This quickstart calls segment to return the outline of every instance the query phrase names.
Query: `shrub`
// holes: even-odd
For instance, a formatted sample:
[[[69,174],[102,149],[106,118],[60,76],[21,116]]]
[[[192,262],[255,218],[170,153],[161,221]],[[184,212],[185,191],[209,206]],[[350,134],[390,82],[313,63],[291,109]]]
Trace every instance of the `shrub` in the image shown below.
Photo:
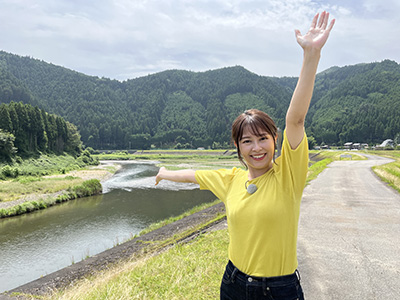
[[[70,193],[75,194],[76,198],[78,198],[98,194],[102,192],[102,187],[100,181],[96,179],[92,179],[84,182],[80,185],[72,188],[71,190],[70,188]]]
[[[0,218],[4,218],[4,217],[8,216],[7,211],[6,209],[0,209]]]
[[[1,179],[10,178],[14,178],[18,177],[21,173],[20,169],[17,167],[12,167],[8,165],[7,165],[3,167],[0,172],[0,177]]]
[[[2,173],[4,177],[13,177],[11,176],[12,174],[12,168],[9,166],[7,165],[3,167],[1,171],[1,173]]]
[[[30,202],[26,202],[22,204],[21,207],[23,211],[27,213],[32,211],[35,210],[35,206]]]

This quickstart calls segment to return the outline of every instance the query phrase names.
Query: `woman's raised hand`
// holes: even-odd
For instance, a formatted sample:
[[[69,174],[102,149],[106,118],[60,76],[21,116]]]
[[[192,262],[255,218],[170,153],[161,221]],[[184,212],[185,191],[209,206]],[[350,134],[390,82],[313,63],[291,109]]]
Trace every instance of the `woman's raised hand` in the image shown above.
[[[299,30],[295,30],[296,39],[300,46],[305,50],[321,50],[328,38],[330,32],[335,22],[335,19],[332,20],[328,27],[329,13],[324,11],[320,16],[316,14],[312,21],[311,27],[308,32],[304,35],[301,34]]]

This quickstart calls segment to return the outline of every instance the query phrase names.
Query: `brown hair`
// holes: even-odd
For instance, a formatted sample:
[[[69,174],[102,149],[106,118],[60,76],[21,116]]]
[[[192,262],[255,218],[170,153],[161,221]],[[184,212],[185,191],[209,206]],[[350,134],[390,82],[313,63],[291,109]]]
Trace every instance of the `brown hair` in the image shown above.
[[[269,115],[262,111],[255,109],[250,109],[252,110],[247,110],[236,118],[232,125],[232,139],[236,146],[237,150],[238,158],[243,165],[247,168],[247,166],[242,157],[240,152],[239,143],[243,135],[244,130],[249,127],[249,129],[254,135],[259,136],[263,135],[260,132],[264,131],[271,135],[274,138],[277,136],[277,128],[274,122]],[[274,139],[274,152],[276,148],[276,140]]]

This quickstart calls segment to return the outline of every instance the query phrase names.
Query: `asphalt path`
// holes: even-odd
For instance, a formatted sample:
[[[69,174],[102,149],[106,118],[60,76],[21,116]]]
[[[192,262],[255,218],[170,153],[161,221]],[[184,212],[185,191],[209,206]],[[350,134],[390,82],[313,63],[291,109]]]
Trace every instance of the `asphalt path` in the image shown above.
[[[330,299],[347,300],[400,299],[400,195],[378,179],[371,169],[372,166],[388,163],[390,159],[367,155],[368,160],[336,161],[332,163],[314,180],[305,188],[302,201],[298,241],[298,255],[301,280],[306,300],[319,300]]]

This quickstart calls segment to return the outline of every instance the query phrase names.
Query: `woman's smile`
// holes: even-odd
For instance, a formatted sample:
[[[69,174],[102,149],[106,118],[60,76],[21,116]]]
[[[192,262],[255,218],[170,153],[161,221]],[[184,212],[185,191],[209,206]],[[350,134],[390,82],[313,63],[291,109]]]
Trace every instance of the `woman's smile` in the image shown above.
[[[243,130],[243,135],[239,142],[240,152],[242,156],[248,167],[249,173],[249,179],[253,179],[257,177],[262,175],[272,168],[272,163],[274,154],[275,146],[275,138],[268,133],[261,129],[256,135],[247,128]]]
[[[255,155],[254,154],[252,155],[249,156],[251,157],[255,160],[257,161],[261,161],[265,156],[266,158],[266,153],[262,154]]]

